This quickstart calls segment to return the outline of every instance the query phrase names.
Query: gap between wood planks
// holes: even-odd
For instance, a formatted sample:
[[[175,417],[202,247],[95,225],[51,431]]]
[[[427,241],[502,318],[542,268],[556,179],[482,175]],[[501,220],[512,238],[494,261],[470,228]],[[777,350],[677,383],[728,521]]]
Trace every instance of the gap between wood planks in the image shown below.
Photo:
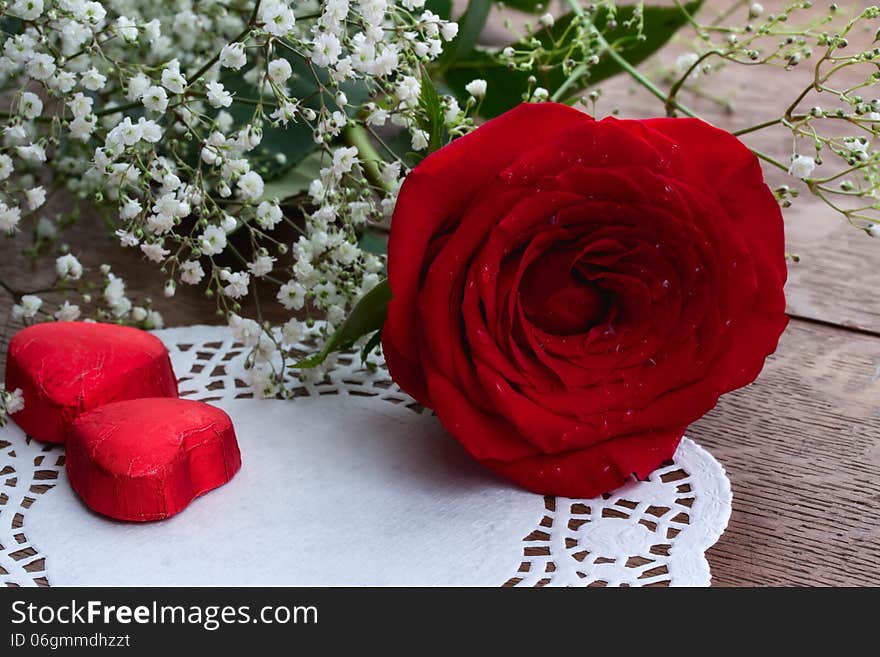
[[[792,320],[830,328],[837,329],[847,332],[867,336],[880,338],[880,331],[877,331],[856,326],[853,326],[836,322],[798,314],[789,312],[785,314]]]

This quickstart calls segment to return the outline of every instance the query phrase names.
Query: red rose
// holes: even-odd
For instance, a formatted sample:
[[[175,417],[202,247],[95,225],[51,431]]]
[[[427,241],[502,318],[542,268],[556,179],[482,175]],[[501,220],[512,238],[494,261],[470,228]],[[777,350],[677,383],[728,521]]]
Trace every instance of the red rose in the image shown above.
[[[596,120],[567,106],[525,103],[426,158],[404,181],[394,214],[389,245],[389,280],[393,296],[381,338],[391,374],[404,390],[435,412],[447,430],[478,460],[536,493],[589,498],[619,487],[632,473],[642,478],[673,454],[686,427],[713,407],[720,395],[754,381],[786,325],[783,285],[786,277],[781,214],[754,155],[734,137],[703,122],[689,119]]]

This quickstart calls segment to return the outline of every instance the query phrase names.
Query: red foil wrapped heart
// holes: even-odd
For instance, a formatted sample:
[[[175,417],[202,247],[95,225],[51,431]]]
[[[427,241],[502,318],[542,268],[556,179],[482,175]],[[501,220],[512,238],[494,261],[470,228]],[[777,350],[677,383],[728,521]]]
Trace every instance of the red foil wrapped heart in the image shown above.
[[[151,398],[116,402],[84,413],[75,420],[68,430],[66,449],[66,467],[70,483],[88,507],[99,513],[121,520],[141,522],[164,519],[179,513],[196,497],[229,481],[241,467],[241,458],[231,419],[224,411],[202,402],[169,398]]]
[[[168,353],[161,341],[151,334],[137,329],[109,324],[78,322],[53,322],[33,325],[16,333],[9,343],[6,374],[6,390],[23,389],[25,408],[11,416],[26,433],[37,440],[54,443],[63,443],[67,425],[83,412],[111,402],[144,397],[177,397],[177,384]]]

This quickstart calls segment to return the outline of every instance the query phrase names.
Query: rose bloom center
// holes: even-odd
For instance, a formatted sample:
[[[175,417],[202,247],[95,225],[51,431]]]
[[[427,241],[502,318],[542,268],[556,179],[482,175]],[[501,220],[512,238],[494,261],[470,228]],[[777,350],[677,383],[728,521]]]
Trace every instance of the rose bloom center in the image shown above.
[[[556,248],[544,254],[532,263],[524,273],[519,292],[522,309],[530,322],[547,333],[559,335],[570,335],[584,332],[606,319],[610,299],[608,293],[589,280],[584,273],[587,263],[581,260],[581,249]]]

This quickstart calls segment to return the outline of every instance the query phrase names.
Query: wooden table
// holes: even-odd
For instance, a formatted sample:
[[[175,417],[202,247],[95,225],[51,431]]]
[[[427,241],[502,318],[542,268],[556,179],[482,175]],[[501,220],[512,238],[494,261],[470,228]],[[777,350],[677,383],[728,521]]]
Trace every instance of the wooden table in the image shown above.
[[[880,302],[880,240],[872,240],[812,198],[804,197],[786,212],[787,250],[801,255],[801,263],[791,265],[787,290],[790,325],[757,383],[725,396],[715,409],[689,429],[688,435],[710,450],[727,469],[734,491],[733,513],[728,530],[708,553],[715,585],[880,585]],[[162,280],[153,266],[118,248],[94,218],[87,218],[68,235],[71,248],[90,268],[106,262],[125,278],[133,295],[152,295],[170,325],[218,322],[213,304],[184,285],[172,300],[162,299]],[[789,74],[743,69],[727,71],[722,89],[736,92],[735,111],[731,116],[708,101],[693,100],[692,105],[710,121],[733,130],[775,116],[775,105],[794,97],[810,75],[806,69]],[[656,100],[620,77],[605,86],[598,110],[606,113],[618,107],[622,116],[641,117],[663,113]],[[7,257],[0,259],[0,277],[20,288],[40,288],[46,280],[33,271],[20,269],[20,262]],[[785,160],[791,147],[784,131],[766,130],[749,136],[746,143]],[[782,172],[768,171],[770,185],[795,182]],[[264,302],[264,314],[282,318],[281,308]],[[674,45],[660,56],[666,63],[673,61],[680,46]],[[2,333],[2,346],[17,326],[6,320]],[[10,300],[0,296],[0,317],[7,318]]]

